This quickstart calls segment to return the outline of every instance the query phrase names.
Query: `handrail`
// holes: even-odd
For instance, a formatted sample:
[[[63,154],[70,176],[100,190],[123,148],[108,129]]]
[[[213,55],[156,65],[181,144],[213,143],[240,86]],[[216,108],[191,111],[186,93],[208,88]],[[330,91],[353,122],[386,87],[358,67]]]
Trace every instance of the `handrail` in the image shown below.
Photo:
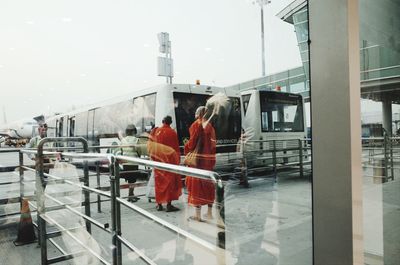
[[[179,174],[186,175],[213,180],[214,183],[218,183],[221,179],[218,173],[211,171],[200,169],[183,166],[163,163],[155,161],[132,157],[125,156],[121,156],[117,155],[119,156],[115,156],[115,159],[124,161],[133,162],[139,165],[145,166],[149,166],[155,168]]]
[[[76,141],[82,141],[82,138],[44,138],[39,143],[37,150],[20,149],[20,168],[22,171],[27,168],[21,164],[23,160],[21,157],[23,153],[36,154],[36,176],[38,219],[42,257],[42,265],[51,260],[47,260],[46,229],[45,221],[49,220],[44,203],[43,196],[49,198],[53,201],[85,219],[87,223],[91,223],[109,232],[113,235],[113,244],[116,248],[115,253],[113,249],[113,264],[121,264],[121,242],[133,251],[138,250],[128,241],[122,237],[121,233],[120,212],[119,208],[121,204],[131,209],[176,233],[185,237],[210,251],[216,252],[218,247],[180,228],[175,226],[160,218],[120,198],[119,191],[119,162],[126,161],[140,165],[166,171],[184,175],[188,175],[213,181],[216,186],[216,191],[223,189],[223,183],[220,176],[215,172],[178,165],[167,164],[155,161],[132,157],[109,154],[89,153],[87,144],[83,141],[83,148],[85,153],[59,152],[45,152],[43,146],[49,142]],[[93,188],[89,188],[87,179],[83,185],[45,172],[43,162],[44,156],[59,154],[62,158],[79,159],[83,159],[87,169],[87,160],[92,158],[97,159],[106,159],[111,166],[110,171],[114,166],[114,172],[111,176],[111,193],[103,192]],[[47,194],[42,194],[48,178],[82,188],[85,196],[87,192],[94,192],[100,195],[110,197],[112,206],[112,227],[110,230],[97,221],[90,217],[90,212],[81,213],[70,206],[62,203],[62,202]],[[155,264],[145,254],[140,252],[137,252],[141,259],[149,264]],[[85,248],[94,256],[99,259],[104,263],[101,256],[89,249]],[[223,201],[219,200],[216,207],[223,205]],[[217,200],[221,198],[221,193],[217,194]],[[90,226],[86,225],[90,233]],[[64,258],[70,258],[66,254]],[[63,259],[62,256],[56,261]],[[73,234],[67,232],[70,236]],[[23,174],[21,178],[23,181]]]

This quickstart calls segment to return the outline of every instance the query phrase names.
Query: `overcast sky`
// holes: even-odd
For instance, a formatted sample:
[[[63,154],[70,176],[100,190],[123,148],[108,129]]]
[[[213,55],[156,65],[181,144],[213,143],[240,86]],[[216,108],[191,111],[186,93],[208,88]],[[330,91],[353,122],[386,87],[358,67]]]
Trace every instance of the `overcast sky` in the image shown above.
[[[5,109],[8,121],[31,117],[41,113],[65,111],[73,106],[80,106],[165,82],[165,78],[157,77],[157,68],[158,44],[157,33],[164,31],[170,33],[175,72],[174,83],[194,83],[197,78],[204,84],[226,86],[249,80],[261,76],[260,7],[247,0],[116,0],[112,1],[88,0],[41,0],[35,1],[1,0],[0,5],[0,86],[1,90],[0,107]],[[265,9],[265,18],[267,73],[273,73],[302,65],[293,26],[280,20],[275,15],[293,0],[275,0]]]

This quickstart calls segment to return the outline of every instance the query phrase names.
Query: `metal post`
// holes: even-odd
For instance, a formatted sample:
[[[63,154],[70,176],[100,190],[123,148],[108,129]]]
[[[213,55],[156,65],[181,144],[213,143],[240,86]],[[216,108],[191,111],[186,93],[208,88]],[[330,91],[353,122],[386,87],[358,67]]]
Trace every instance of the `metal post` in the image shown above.
[[[90,203],[90,191],[83,189],[85,205],[85,215],[90,217],[91,216]],[[88,162],[86,159],[83,163],[84,175],[84,185],[88,187],[89,187],[89,177]],[[91,222],[87,220],[85,221],[87,230],[91,235]]]
[[[117,243],[116,222],[116,210],[115,206],[116,204],[115,189],[115,185],[114,162],[115,158],[111,156],[111,162],[109,166],[110,172],[110,191],[111,195],[110,199],[111,205],[111,225],[112,245],[113,245],[112,252],[112,264],[114,265],[118,264],[117,261]]]
[[[120,169],[119,167],[119,163],[116,159],[114,162],[115,184],[114,182],[115,187],[115,210],[116,218],[115,216],[116,226],[116,235],[121,236],[122,232],[121,231],[121,215],[120,204],[116,199],[120,197],[120,177],[119,173]],[[117,260],[117,264],[120,265],[122,264],[122,252],[121,241],[117,239],[116,244]]]
[[[303,169],[304,171],[303,166],[303,152],[302,139],[300,139],[298,140],[299,146],[299,161],[300,173],[300,177],[303,178],[304,174]]]
[[[19,169],[20,187],[20,209],[22,209],[22,200],[24,196],[24,169],[22,168],[24,164],[23,157],[23,153],[21,152],[19,152]]]
[[[386,181],[388,177],[388,139],[389,139],[387,134],[385,132],[384,137],[384,167],[385,171],[383,175],[383,180]]]
[[[100,167],[99,162],[96,162],[96,175],[97,185],[97,189],[100,189],[101,185],[100,184]],[[98,193],[97,198],[97,210],[99,214],[101,211],[101,197]]]
[[[216,191],[217,207],[218,216],[219,220],[223,222],[225,224],[225,217],[224,210],[225,212],[224,201],[224,186],[221,179],[220,181],[220,179],[215,183],[216,187]],[[223,249],[225,249],[225,225],[224,225],[223,226],[223,231],[219,233],[218,232],[218,237],[217,242],[219,247]]]
[[[273,140],[273,167],[275,182],[277,181],[277,164],[276,149],[276,140]]]
[[[47,265],[47,255],[46,222],[42,217],[43,214],[45,214],[45,195],[44,197],[45,187],[44,171],[43,160],[43,145],[38,145],[38,152],[35,159],[36,163],[36,180],[35,187],[36,185],[37,207],[37,217],[39,234],[39,238],[38,243],[41,249],[41,265]]]
[[[266,72],[265,61],[265,48],[264,31],[264,17],[263,4],[260,4],[261,12],[261,37],[262,55],[262,76],[265,76]]]
[[[392,138],[388,139],[390,140],[390,165],[391,175],[390,177],[393,181],[394,179],[394,167],[393,163],[394,165],[393,160],[393,140]]]

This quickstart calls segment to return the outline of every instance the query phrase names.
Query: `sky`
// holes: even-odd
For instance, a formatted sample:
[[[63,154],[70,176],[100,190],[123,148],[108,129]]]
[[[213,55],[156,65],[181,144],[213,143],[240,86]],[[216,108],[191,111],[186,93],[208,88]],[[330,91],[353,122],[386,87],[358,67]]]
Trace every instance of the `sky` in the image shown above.
[[[166,78],[157,76],[158,39],[156,35],[160,32],[169,32],[172,45],[172,57],[174,61],[174,83],[194,83],[198,79],[204,84],[220,86],[227,86],[250,80],[261,76],[261,60],[260,7],[249,0],[101,0],[40,0],[36,1],[24,0],[1,0],[0,7],[0,107],[6,114],[7,122],[19,119],[57,112],[62,112],[148,87],[164,83]],[[266,61],[267,75],[302,65],[293,26],[280,20],[276,15],[293,0],[273,0],[264,10],[266,47]],[[4,122],[2,114],[0,124]]]

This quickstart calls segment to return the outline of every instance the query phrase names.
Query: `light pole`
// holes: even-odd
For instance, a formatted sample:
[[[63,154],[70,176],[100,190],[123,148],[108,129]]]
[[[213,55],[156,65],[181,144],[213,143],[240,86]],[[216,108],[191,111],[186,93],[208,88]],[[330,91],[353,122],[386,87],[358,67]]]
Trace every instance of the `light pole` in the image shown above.
[[[255,4],[259,4],[261,12],[261,41],[262,59],[262,76],[264,76],[266,75],[265,56],[265,47],[264,28],[264,6],[265,6],[271,3],[271,0],[256,0],[257,1],[253,2]]]

